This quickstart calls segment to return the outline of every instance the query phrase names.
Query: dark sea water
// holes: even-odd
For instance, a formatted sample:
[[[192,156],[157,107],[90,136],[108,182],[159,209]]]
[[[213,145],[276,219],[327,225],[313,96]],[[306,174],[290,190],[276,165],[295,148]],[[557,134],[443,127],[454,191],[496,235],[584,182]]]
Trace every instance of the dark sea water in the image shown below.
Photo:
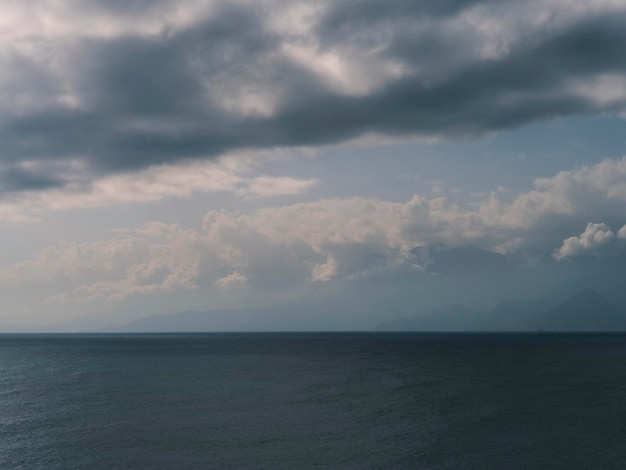
[[[626,335],[478,334],[211,334],[197,335],[0,335],[0,469],[184,469],[307,468],[531,469],[626,469]]]

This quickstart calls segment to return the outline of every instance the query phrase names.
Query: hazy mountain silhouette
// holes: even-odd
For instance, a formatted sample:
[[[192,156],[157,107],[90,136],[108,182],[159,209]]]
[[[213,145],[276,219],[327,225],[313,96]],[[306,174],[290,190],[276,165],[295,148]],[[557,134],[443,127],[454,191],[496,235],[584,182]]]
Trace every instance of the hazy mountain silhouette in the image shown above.
[[[341,305],[329,305],[324,302],[312,305],[306,305],[296,302],[291,302],[287,304],[243,310],[225,310],[193,311],[171,314],[154,315],[142,318],[113,329],[114,331],[131,332],[210,332],[241,331],[350,331],[367,329],[362,324],[368,325],[362,320],[368,313],[357,311],[348,311]]]
[[[472,331],[481,329],[482,323],[482,313],[463,305],[456,305],[452,304],[436,308],[423,313],[396,319],[381,323],[375,329],[379,331]]]
[[[543,312],[559,304],[577,293],[581,290],[581,286],[571,286],[567,284],[563,284],[554,287],[534,298],[518,299],[506,299],[501,301],[489,312],[486,315],[483,323],[486,330],[491,331],[526,331],[530,329],[536,329],[531,326],[534,318],[538,315],[539,312]]]
[[[427,312],[383,322],[375,328],[380,331],[535,331],[539,330],[552,331],[626,331],[626,314],[594,290],[586,288],[558,303],[548,297],[525,300],[509,300],[501,302],[491,311],[483,313],[461,305],[449,305],[434,309]]]
[[[235,316],[241,315],[230,311],[212,311],[208,312],[190,311],[175,314],[155,315],[150,316],[133,321],[116,329],[120,331],[161,332],[184,332],[207,331],[222,331],[232,325]]]
[[[547,296],[532,299],[503,301],[490,311],[476,310],[465,305],[449,304],[415,314],[385,321],[375,326],[378,331],[535,331],[626,331],[626,316],[619,308],[592,289],[587,288],[563,300]],[[307,305],[295,302],[278,306],[239,311],[233,310],[191,311],[174,314],[155,315],[136,320],[113,330],[126,332],[283,331],[356,330],[363,329],[363,318],[368,313],[357,308],[350,312],[343,306],[322,303]]]
[[[626,330],[626,315],[617,307],[592,289],[587,288],[557,305],[532,318],[529,327],[549,331],[605,331]]]

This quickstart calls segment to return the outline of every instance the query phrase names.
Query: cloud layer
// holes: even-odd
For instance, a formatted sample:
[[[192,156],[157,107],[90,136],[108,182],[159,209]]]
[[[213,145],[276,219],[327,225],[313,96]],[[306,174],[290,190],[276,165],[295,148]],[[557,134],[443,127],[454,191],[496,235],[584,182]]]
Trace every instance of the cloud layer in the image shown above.
[[[227,192],[242,198],[266,198],[302,194],[318,183],[314,178],[303,179],[286,176],[274,176],[262,173],[261,166],[272,158],[258,155],[253,158],[241,154],[215,160],[173,164],[155,165],[139,171],[119,173],[94,178],[80,161],[59,162],[55,164],[36,162],[24,162],[20,166],[21,171],[29,171],[31,180],[35,174],[45,181],[46,177],[64,179],[63,187],[44,185],[33,187],[32,180],[29,188],[5,196],[0,202],[0,219],[12,222],[35,222],[42,213],[61,210],[94,208],[133,203],[157,201],[168,198],[190,198],[195,194],[204,193]]]
[[[430,250],[469,246],[505,254],[526,254],[549,260],[552,253],[557,260],[596,252],[626,238],[626,158],[608,159],[595,165],[561,172],[552,177],[537,180],[533,189],[505,202],[496,192],[461,205],[451,203],[442,197],[426,198],[415,194],[407,203],[363,198],[327,199],[242,212],[216,210],[206,213],[201,230],[192,230],[157,222],[121,231],[114,238],[90,243],[63,243],[38,251],[31,258],[0,268],[1,283],[16,287],[37,284],[56,285],[57,291],[50,300],[120,300],[131,295],[160,293],[194,289],[289,289],[316,283],[430,273]],[[589,223],[590,219],[606,221],[602,223]],[[586,227],[580,236],[573,236]]]
[[[72,1],[30,0],[1,6],[0,16],[2,24],[0,97],[4,105],[0,115],[0,137],[3,143],[0,182],[3,193],[64,188],[71,184],[62,172],[42,172],[40,168],[77,160],[90,178],[188,159],[213,157],[235,150],[336,143],[368,134],[454,138],[470,136],[557,116],[623,112],[626,99],[624,83],[626,35],[626,6],[617,0],[501,2],[467,0],[438,2],[392,1],[355,0],[350,2],[265,0],[261,1]]]

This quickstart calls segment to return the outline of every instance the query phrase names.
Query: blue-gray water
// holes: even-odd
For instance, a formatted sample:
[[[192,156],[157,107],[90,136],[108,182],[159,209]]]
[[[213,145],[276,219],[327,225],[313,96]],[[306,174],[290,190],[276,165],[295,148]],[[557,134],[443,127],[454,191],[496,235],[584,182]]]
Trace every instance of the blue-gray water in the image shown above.
[[[59,469],[352,468],[489,469],[626,469],[626,336],[618,335],[262,334],[201,335],[0,335],[0,469]]]

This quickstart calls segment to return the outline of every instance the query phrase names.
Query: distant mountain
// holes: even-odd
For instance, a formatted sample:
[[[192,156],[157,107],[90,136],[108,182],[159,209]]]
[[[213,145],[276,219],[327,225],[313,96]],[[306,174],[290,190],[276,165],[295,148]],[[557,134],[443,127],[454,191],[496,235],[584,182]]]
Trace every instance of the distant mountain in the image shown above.
[[[458,305],[452,304],[433,309],[423,313],[392,320],[377,325],[376,330],[381,331],[475,331],[481,329],[482,321],[482,313],[463,305]]]
[[[626,315],[617,307],[592,289],[587,288],[557,305],[532,318],[528,326],[533,329],[540,329],[548,331],[615,331],[626,330]]]
[[[550,296],[542,296],[532,299],[509,299],[499,302],[496,307],[485,315],[483,324],[486,331],[526,331],[533,328],[529,326],[537,315],[538,312],[542,312],[560,303],[565,296],[561,295],[551,299]]]
[[[583,290],[559,303],[560,299],[543,297],[527,300],[513,300],[501,302],[491,311],[476,310],[464,305],[450,304],[416,314],[386,321],[375,326],[377,331],[424,331],[428,332],[481,331],[626,331],[626,314],[591,288]],[[357,309],[347,312],[345,308],[322,304],[314,305],[302,305],[296,302],[284,305],[247,310],[191,311],[174,314],[149,316],[107,331],[136,332],[185,332],[256,331],[330,331],[363,330],[368,316],[367,312]]]
[[[159,315],[154,315],[136,320],[115,329],[116,331],[127,332],[189,332],[212,331],[242,331],[246,329],[244,320],[241,312],[229,311],[209,311],[205,312],[193,311],[182,312],[182,313]]]
[[[500,302],[493,310],[483,313],[462,305],[448,305],[418,314],[387,321],[378,325],[375,330],[382,331],[534,331],[540,330],[549,331],[626,331],[626,314],[594,290],[587,288],[559,303],[551,299],[543,298],[527,300],[512,300]]]
[[[337,307],[333,308],[322,305],[302,305],[297,302],[287,304],[244,310],[226,310],[190,311],[179,313],[147,316],[110,330],[124,332],[215,332],[278,331],[346,331],[365,330],[370,323],[366,321],[368,312],[360,311],[346,311]]]

